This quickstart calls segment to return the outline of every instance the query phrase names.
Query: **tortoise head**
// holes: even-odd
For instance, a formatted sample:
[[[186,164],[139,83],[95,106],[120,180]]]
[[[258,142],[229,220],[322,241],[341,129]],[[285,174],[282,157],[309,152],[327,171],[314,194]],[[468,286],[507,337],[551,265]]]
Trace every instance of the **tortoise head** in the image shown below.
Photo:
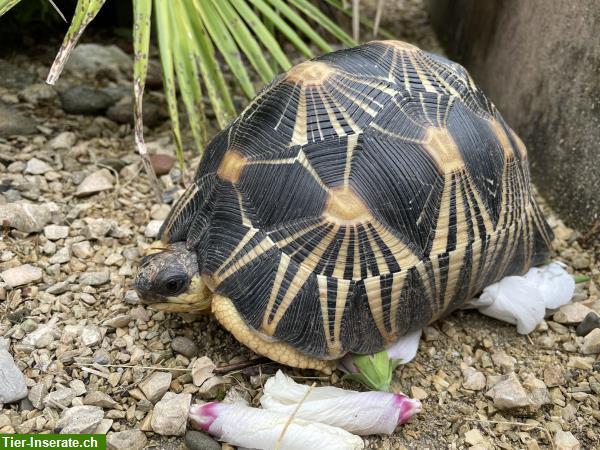
[[[212,294],[201,278],[197,261],[196,253],[187,249],[185,242],[177,242],[169,245],[167,249],[147,255],[141,260],[133,286],[144,304],[150,305],[154,309],[170,312],[195,312],[209,309],[211,302]]]

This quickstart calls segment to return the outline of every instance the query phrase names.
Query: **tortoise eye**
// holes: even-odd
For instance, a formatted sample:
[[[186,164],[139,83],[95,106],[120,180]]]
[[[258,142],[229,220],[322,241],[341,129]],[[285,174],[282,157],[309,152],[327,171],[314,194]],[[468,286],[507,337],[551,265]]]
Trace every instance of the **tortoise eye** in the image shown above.
[[[158,289],[162,295],[169,296],[173,296],[181,294],[184,291],[188,284],[189,280],[187,275],[183,273],[172,275],[167,278],[159,283]]]

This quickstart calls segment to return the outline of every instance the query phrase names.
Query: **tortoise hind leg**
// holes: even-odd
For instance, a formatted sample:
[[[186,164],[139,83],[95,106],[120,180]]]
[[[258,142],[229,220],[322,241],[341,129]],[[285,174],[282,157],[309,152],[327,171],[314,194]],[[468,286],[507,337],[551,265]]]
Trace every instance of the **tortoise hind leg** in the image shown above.
[[[282,364],[294,367],[316,369],[329,375],[336,366],[336,361],[319,359],[312,357],[300,352],[287,343],[281,341],[269,340],[262,336],[257,332],[249,327],[238,313],[232,301],[228,298],[215,294],[212,300],[212,311],[215,317],[223,327],[227,329],[236,339],[256,353],[262,355]]]

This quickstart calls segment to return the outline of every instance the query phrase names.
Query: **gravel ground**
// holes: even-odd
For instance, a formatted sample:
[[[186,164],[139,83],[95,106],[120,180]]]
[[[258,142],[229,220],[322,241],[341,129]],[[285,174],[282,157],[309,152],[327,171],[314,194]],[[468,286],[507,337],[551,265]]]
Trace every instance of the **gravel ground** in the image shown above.
[[[112,448],[183,448],[184,419],[169,416],[168,411],[185,411],[190,402],[218,398],[233,390],[242,394],[257,406],[265,378],[280,367],[272,362],[242,369],[239,365],[256,357],[207,316],[186,316],[153,311],[142,306],[130,286],[138,257],[146,252],[169,208],[156,202],[133,149],[131,126],[127,122],[127,70],[118,51],[109,51],[103,64],[95,67],[86,57],[76,71],[66,71],[56,89],[40,84],[48,66],[49,51],[0,61],[0,218],[4,225],[0,248],[0,371],[7,381],[0,389],[0,432],[49,432],[56,429],[108,433]],[[566,263],[570,272],[590,277],[576,286],[575,306],[564,307],[529,336],[518,335],[514,327],[469,311],[460,311],[426,329],[416,360],[397,369],[392,388],[423,400],[423,412],[390,437],[367,437],[368,448],[397,449],[471,448],[476,449],[599,448],[600,434],[600,336],[599,325],[600,247],[567,227],[550,211],[544,208],[556,235],[556,259]],[[148,95],[149,123],[155,124],[146,135],[151,152],[167,155],[156,159],[156,168],[166,172],[160,179],[170,201],[178,196],[197,163],[191,153],[185,174],[173,167],[173,149],[160,86]],[[407,2],[419,19],[405,23],[400,33],[412,42],[434,50],[437,45],[416,2]],[[340,380],[340,372],[326,378],[315,372],[283,369],[301,380],[352,388],[357,386]],[[228,376],[213,378],[210,387],[194,378],[208,362],[205,355],[218,367],[229,366]],[[187,435],[191,448],[214,448],[198,433]]]

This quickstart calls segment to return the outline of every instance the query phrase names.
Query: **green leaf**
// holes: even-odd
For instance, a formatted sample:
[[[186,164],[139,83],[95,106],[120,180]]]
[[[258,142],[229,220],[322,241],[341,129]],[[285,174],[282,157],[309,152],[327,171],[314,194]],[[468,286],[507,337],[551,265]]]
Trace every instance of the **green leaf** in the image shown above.
[[[277,70],[277,64],[286,71],[291,66],[290,62],[277,41],[274,36],[275,30],[275,24],[266,16],[261,20],[248,5],[246,0],[229,0],[240,15],[254,32],[258,38],[274,59],[273,70]]]
[[[147,72],[149,44],[151,25],[150,25],[152,6],[152,0],[133,0],[133,24],[134,68],[134,82],[133,86],[134,94],[134,135],[136,148],[142,159],[145,169],[155,193],[160,201],[162,200],[161,189],[155,173],[147,153],[143,135],[143,115],[142,106],[145,83]]]
[[[268,0],[271,5],[279,10],[283,16],[285,16],[297,29],[303,33],[316,45],[325,52],[330,52],[333,50],[329,44],[314,30],[314,27],[309,24],[295,11],[291,8],[282,0]]]
[[[22,0],[0,0],[0,17],[3,15],[21,1]]]
[[[178,0],[155,0],[156,20],[159,47],[162,66],[164,86],[169,113],[172,124],[172,129],[176,148],[177,156],[181,163],[183,159],[183,150],[180,127],[176,93],[173,54],[174,39],[170,16],[173,9],[173,4]]]
[[[326,16],[321,10],[308,0],[289,0],[296,8],[304,13],[309,18],[317,23],[346,45],[352,47],[357,45],[356,41],[351,38],[348,34],[333,21]]]
[[[578,275],[574,277],[575,284],[582,283],[589,281],[591,278],[590,276],[586,275]]]
[[[203,147],[207,139],[207,133],[205,125],[206,119],[201,87],[199,82],[200,76],[195,55],[191,47],[190,40],[192,33],[189,28],[189,24],[185,18],[185,11],[178,1],[173,6],[174,13],[171,16],[173,23],[173,28],[178,30],[174,52],[175,67],[181,95],[188,114],[188,119],[198,153],[202,153]]]
[[[273,78],[274,74],[259,45],[253,35],[248,29],[246,25],[237,12],[228,1],[216,0],[212,0],[213,4],[226,24],[238,46],[246,56],[261,78],[263,82],[267,83]]]
[[[389,391],[393,373],[396,367],[400,364],[400,360],[394,360],[390,359],[388,354],[385,350],[372,355],[358,355],[354,356],[353,361],[359,372],[345,375],[344,378],[350,379],[358,382],[373,390],[382,391]]]
[[[189,24],[193,34],[191,38],[192,51],[197,59],[208,94],[215,112],[216,117],[220,127],[223,128],[232,120],[235,115],[235,109],[230,95],[228,86],[225,82],[223,74],[217,61],[213,45],[209,37],[199,16],[195,12],[195,8],[191,1],[183,1],[186,11],[185,17]]]
[[[293,29],[263,0],[247,0],[251,3],[266,17],[273,23],[276,28],[280,30],[295,47],[308,58],[312,58],[314,55],[310,49]]]
[[[194,0],[194,4],[197,12],[201,18],[206,29],[212,39],[216,44],[245,95],[249,98],[254,97],[255,91],[242,60],[235,42],[223,21],[219,16],[211,1],[203,0]]]
[[[60,75],[67,60],[86,27],[95,17],[105,2],[105,0],[78,0],[71,23],[60,48],[49,72],[46,83],[53,85]]]

